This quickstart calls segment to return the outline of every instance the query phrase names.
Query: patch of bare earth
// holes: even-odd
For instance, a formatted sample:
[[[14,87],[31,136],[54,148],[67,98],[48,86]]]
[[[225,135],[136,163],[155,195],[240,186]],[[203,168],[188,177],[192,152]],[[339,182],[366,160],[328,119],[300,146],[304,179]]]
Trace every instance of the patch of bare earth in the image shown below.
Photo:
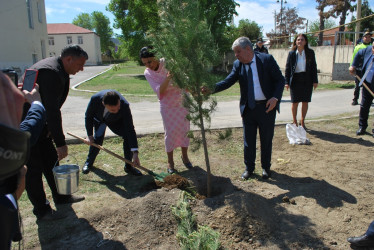
[[[208,225],[220,233],[223,246],[228,249],[349,249],[347,237],[362,234],[374,217],[373,181],[374,177],[372,159],[374,140],[371,135],[357,137],[352,130],[346,129],[343,125],[326,123],[309,123],[308,135],[312,145],[290,145],[285,134],[285,126],[277,126],[274,138],[272,167],[273,175],[270,180],[263,181],[260,175],[259,162],[254,177],[247,181],[240,180],[239,176],[244,169],[242,156],[233,158],[228,156],[212,154],[211,159],[213,178],[213,198],[191,200],[191,205],[199,224]],[[181,190],[169,186],[156,189],[152,182],[147,187],[127,196],[119,192],[107,192],[105,197],[99,197],[94,194],[87,195],[84,202],[61,208],[71,215],[62,222],[38,223],[40,244],[33,245],[47,249],[92,249],[98,247],[102,249],[180,249],[176,238],[177,226],[170,208],[177,203]],[[200,195],[206,196],[206,172],[204,163],[201,159],[201,166],[179,173],[193,185]],[[229,140],[236,140],[241,146],[242,140],[242,131],[238,128]],[[63,237],[51,234],[52,230],[63,230]]]

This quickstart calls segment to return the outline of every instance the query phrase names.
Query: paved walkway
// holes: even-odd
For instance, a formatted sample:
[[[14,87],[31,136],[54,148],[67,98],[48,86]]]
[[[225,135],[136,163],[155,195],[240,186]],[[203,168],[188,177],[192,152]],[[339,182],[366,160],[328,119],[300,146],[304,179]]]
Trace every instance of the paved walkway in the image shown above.
[[[312,119],[320,118],[331,115],[338,115],[343,114],[358,115],[359,110],[359,106],[351,106],[351,100],[353,96],[353,89],[348,89],[344,90],[337,90],[314,92],[306,119]],[[145,102],[131,103],[130,105],[136,130],[138,135],[153,133],[163,132],[163,124],[159,110],[159,106],[158,102],[150,102]],[[89,99],[75,96],[69,96],[62,108],[62,115],[64,132],[70,132],[82,137],[86,137],[84,122],[84,115]],[[242,123],[239,111],[239,100],[233,101],[218,102],[217,110],[212,116],[212,121],[211,128],[241,127]],[[77,74],[71,77],[71,86],[75,85],[109,68],[108,66],[92,66],[85,67],[84,71]],[[276,124],[288,123],[292,121],[290,96],[283,97],[280,109],[280,114],[277,113]],[[108,129],[105,136],[110,136],[114,134]],[[66,135],[68,140],[72,139],[70,136]],[[307,120],[306,124],[312,121]]]

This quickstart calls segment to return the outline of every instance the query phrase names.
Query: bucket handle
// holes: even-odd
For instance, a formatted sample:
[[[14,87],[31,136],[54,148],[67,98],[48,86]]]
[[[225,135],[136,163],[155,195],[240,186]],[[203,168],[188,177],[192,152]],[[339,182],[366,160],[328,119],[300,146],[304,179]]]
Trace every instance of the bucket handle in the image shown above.
[[[77,164],[75,165],[79,166],[78,163],[78,162],[77,158],[73,155],[68,155],[67,158],[70,157],[74,158],[74,160],[75,160]],[[54,165],[53,169],[56,167],[59,162],[58,158]],[[69,158],[67,161],[69,162]]]

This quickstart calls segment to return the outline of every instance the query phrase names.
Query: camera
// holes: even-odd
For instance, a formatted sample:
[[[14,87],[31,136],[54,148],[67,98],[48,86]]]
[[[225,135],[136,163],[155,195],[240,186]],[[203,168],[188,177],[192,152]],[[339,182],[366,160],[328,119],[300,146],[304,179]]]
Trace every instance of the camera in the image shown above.
[[[2,72],[10,77],[10,78],[16,86],[17,88],[18,86],[18,75],[15,70],[11,69],[1,69]]]

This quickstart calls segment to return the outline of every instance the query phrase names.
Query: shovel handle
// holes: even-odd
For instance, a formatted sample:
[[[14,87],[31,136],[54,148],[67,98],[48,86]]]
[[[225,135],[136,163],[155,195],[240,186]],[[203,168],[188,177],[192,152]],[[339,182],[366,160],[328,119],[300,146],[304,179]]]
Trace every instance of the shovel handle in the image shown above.
[[[121,156],[109,150],[98,144],[92,142],[92,143],[89,144],[101,150],[102,150],[111,155],[129,164],[134,167],[142,170],[148,172],[146,173],[152,172],[146,168],[139,165],[137,165]],[[80,140],[83,142],[86,142],[85,139],[79,136],[73,134],[69,132],[67,132],[67,134]]]
[[[370,94],[374,97],[374,93],[372,91],[367,85],[365,82],[362,82],[362,84]],[[361,81],[361,78],[357,75],[355,75],[356,78],[360,81]]]

